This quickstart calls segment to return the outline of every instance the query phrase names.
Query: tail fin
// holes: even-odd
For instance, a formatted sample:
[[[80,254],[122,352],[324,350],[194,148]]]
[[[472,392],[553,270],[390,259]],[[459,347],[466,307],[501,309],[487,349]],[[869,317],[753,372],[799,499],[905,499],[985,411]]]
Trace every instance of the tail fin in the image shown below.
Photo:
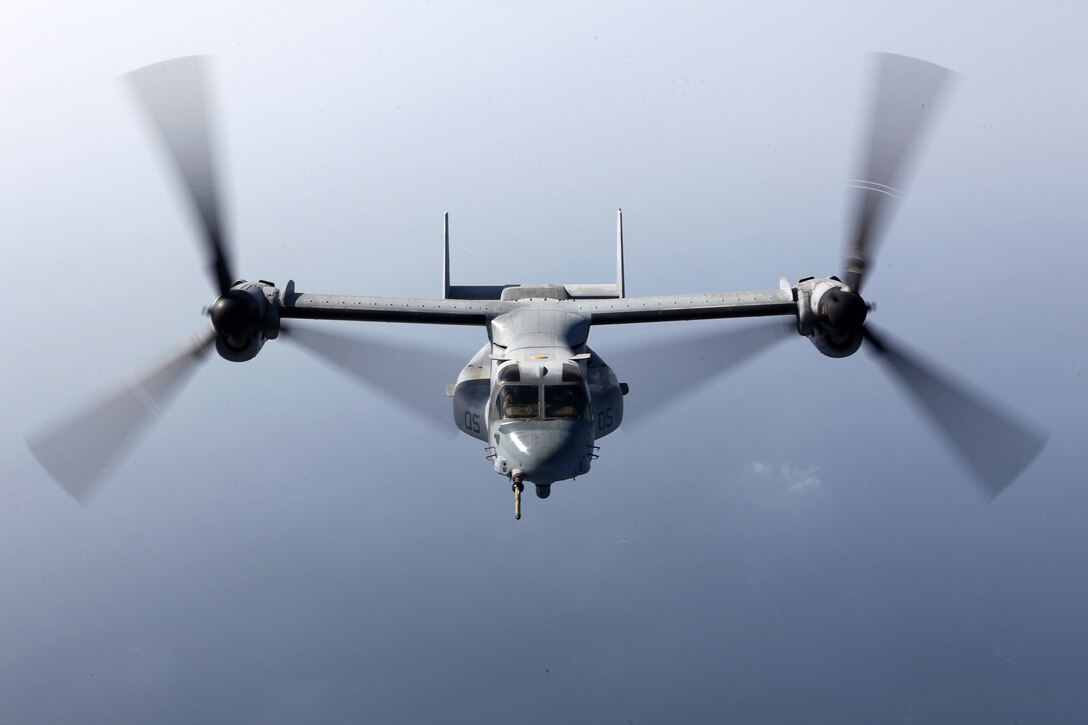
[[[624,252],[623,247],[623,225],[622,208],[617,208],[617,278],[618,298],[625,298]]]

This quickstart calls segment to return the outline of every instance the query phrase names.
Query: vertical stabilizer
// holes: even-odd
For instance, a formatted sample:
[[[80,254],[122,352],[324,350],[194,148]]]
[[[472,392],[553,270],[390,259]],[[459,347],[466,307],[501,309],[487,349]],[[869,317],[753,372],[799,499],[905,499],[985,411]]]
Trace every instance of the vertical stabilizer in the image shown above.
[[[449,238],[449,212],[444,212],[444,244],[443,267],[443,299],[450,299],[450,261]]]
[[[623,225],[622,208],[618,208],[617,213],[617,295],[620,298],[625,297],[624,258],[623,243]]]

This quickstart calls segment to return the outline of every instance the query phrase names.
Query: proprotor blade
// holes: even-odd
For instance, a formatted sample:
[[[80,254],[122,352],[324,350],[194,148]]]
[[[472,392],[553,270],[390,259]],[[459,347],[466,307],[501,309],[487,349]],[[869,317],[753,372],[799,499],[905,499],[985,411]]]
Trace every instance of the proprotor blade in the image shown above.
[[[941,431],[953,448],[973,470],[990,496],[997,496],[1022,473],[1044,447],[1047,437],[1028,424],[1001,410],[998,405],[922,362],[915,354],[910,353],[899,343],[892,343],[884,333],[875,333],[870,325],[864,331],[870,346],[878,355],[894,378]]]
[[[337,334],[304,324],[281,324],[280,332],[284,337],[297,343],[310,353],[344,371],[396,404],[402,404],[422,421],[452,433],[452,406],[444,391],[445,381],[454,379],[465,365],[462,359],[427,348],[399,345],[391,342]]]
[[[708,323],[704,332],[618,348],[604,356],[621,380],[630,384],[631,393],[625,401],[625,407],[630,409],[631,415],[624,418],[623,426],[632,428],[656,420],[650,413],[677,403],[785,338],[797,335],[795,326],[780,319],[758,321],[754,324]]]
[[[853,230],[847,244],[844,283],[856,292],[860,292],[866,268],[873,257],[885,222],[899,194],[910,164],[911,157],[934,106],[947,82],[954,74],[943,67],[910,57],[888,54],[877,54],[877,75],[873,95],[868,144],[855,182]]]
[[[204,357],[215,338],[214,330],[208,329],[183,350],[153,370],[63,423],[27,437],[28,446],[45,470],[76,499],[85,504],[102,478],[128,450],[140,433],[148,428],[173,399]]]
[[[212,119],[204,74],[205,57],[191,56],[153,64],[129,73],[125,77],[138,98],[172,162],[199,223],[212,276],[220,294],[226,293],[235,280],[231,268],[214,152]]]

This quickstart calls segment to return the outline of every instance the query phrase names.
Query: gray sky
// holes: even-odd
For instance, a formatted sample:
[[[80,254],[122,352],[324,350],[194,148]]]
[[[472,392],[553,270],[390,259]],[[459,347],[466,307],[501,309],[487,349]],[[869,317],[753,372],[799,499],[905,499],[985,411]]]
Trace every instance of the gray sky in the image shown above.
[[[886,3],[636,4],[365,3],[267,7],[267,3],[0,3],[0,139],[0,218],[8,314],[0,466],[0,722],[636,722],[1075,722],[1088,716],[1083,441],[1085,345],[1078,298],[1088,203],[1086,7],[1081,3]],[[864,351],[848,360],[827,360],[802,339],[791,340],[652,422],[605,439],[593,471],[512,519],[509,483],[492,473],[476,440],[441,436],[288,345],[271,344],[248,365],[212,360],[87,509],[75,504],[37,468],[22,438],[174,349],[204,324],[199,311],[213,300],[185,214],[117,76],[161,58],[213,53],[238,273],[318,292],[425,295],[438,293],[442,211],[452,212],[455,283],[609,281],[615,207],[625,208],[629,294],[760,288],[839,271],[847,194],[862,130],[868,50],[913,54],[959,71],[866,290],[880,324],[1052,432],[1048,448],[1015,486],[990,504]],[[482,330],[378,327],[373,333],[471,355],[484,340]],[[674,328],[595,329],[590,340],[599,353],[641,336],[678,334]]]

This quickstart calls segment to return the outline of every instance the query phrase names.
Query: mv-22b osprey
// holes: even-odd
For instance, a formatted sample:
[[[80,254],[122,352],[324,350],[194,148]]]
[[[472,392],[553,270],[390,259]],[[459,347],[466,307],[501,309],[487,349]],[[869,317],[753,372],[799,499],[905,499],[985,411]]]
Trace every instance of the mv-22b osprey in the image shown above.
[[[160,410],[211,346],[227,361],[248,361],[281,332],[338,365],[353,367],[360,373],[393,363],[380,352],[367,359],[365,342],[345,348],[344,337],[288,321],[299,319],[483,326],[488,340],[445,391],[452,399],[453,421],[461,431],[484,442],[493,470],[511,483],[518,518],[524,484],[533,483],[538,497],[547,498],[554,483],[587,474],[596,455],[596,442],[621,426],[628,387],[587,343],[592,326],[715,318],[788,316],[821,353],[836,358],[850,356],[865,343],[920,405],[993,496],[1000,492],[1034,459],[1046,440],[1038,432],[929,367],[865,323],[870,307],[860,294],[879,236],[923,123],[950,74],[939,66],[902,56],[880,55],[868,146],[857,185],[853,234],[847,241],[843,277],[806,278],[791,286],[784,278],[777,289],[670,296],[627,297],[624,290],[622,211],[617,218],[617,280],[610,284],[461,286],[450,284],[448,215],[442,299],[331,295],[298,292],[291,281],[282,289],[271,283],[238,281],[232,272],[216,183],[201,57],[180,58],[129,73],[129,81],[179,174],[200,231],[219,296],[209,308],[212,326],[195,344],[148,375],[67,422],[30,438],[30,446],[48,472],[78,499],[84,499],[153,412]],[[741,354],[764,346],[765,336],[724,339],[746,347]],[[661,361],[660,376],[677,375],[673,361]]]

